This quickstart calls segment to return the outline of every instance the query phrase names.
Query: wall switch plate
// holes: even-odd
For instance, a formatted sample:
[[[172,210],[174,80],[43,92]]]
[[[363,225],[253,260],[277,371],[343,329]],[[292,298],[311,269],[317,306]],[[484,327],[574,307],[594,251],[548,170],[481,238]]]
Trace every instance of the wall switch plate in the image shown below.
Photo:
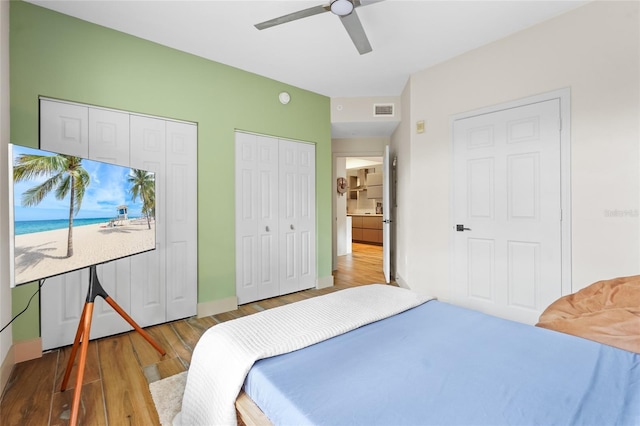
[[[416,125],[416,129],[417,133],[424,133],[425,129],[425,124],[424,120],[419,120],[421,121],[417,121]]]

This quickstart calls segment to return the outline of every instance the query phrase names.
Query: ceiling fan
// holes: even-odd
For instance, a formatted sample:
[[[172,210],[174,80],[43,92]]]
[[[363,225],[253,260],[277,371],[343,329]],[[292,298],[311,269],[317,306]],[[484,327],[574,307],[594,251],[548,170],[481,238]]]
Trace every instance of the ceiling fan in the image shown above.
[[[296,20],[308,17],[329,11],[340,17],[342,23],[358,51],[361,55],[371,52],[372,48],[356,12],[355,8],[378,2],[384,0],[331,0],[329,4],[312,7],[269,20],[255,25],[258,30],[261,30]]]

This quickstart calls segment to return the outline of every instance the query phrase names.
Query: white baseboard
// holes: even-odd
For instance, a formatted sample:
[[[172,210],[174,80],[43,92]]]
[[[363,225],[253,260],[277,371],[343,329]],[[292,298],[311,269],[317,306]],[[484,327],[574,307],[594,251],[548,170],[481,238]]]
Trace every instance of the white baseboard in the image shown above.
[[[227,298],[208,302],[198,303],[197,308],[197,317],[200,318],[226,312],[232,311],[238,309],[237,297],[233,296]],[[332,275],[318,278],[316,282],[316,289],[321,289],[331,287],[334,285],[334,279]]]
[[[216,300],[208,302],[198,303],[197,308],[197,317],[200,318],[226,312],[232,311],[238,309],[237,297],[233,296],[224,299]]]
[[[411,289],[410,288],[407,283],[400,275],[396,273],[395,280],[399,287],[407,289]]]
[[[22,362],[42,357],[42,341],[41,337],[36,338],[17,342],[13,344],[12,348],[14,352],[14,360],[16,364]]]
[[[13,344],[9,349],[4,360],[0,366],[0,397],[2,396],[7,383],[8,383],[13,367],[15,365],[14,348]]]
[[[5,387],[9,380],[14,365],[18,363],[42,357],[42,340],[39,336],[38,338],[16,342],[10,347],[4,360],[0,366],[0,397],[3,393]]]
[[[334,278],[331,274],[330,276],[322,277],[318,278],[316,282],[316,289],[321,289],[331,287],[334,285]]]

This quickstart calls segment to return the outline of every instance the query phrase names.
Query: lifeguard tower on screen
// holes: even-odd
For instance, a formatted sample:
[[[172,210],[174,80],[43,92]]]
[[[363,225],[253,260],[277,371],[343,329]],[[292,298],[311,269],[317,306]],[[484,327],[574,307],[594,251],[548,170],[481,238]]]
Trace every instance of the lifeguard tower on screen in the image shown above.
[[[111,227],[120,226],[124,225],[124,221],[128,220],[128,206],[126,205],[119,205],[121,206],[117,206],[116,211],[117,210],[115,218],[109,220],[109,222],[107,226],[111,228]]]
[[[123,220],[127,220],[128,218],[128,206],[126,205],[121,205],[117,207],[117,213],[116,220],[120,221]]]

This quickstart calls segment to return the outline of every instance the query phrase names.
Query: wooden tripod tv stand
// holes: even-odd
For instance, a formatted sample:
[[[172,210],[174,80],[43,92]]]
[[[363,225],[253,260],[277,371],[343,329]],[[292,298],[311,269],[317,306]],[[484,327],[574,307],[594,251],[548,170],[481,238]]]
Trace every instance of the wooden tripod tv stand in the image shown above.
[[[100,296],[147,341],[162,355],[167,354],[153,338],[136,323],[106,292],[101,285],[97,276],[96,265],[90,267],[90,281],[85,304],[80,319],[72,350],[67,365],[61,387],[61,391],[65,391],[74,363],[78,348],[80,347],[80,358],[78,364],[78,369],[72,404],[70,419],[69,425],[73,426],[77,425],[84,372],[89,344],[92,318],[95,298]]]

